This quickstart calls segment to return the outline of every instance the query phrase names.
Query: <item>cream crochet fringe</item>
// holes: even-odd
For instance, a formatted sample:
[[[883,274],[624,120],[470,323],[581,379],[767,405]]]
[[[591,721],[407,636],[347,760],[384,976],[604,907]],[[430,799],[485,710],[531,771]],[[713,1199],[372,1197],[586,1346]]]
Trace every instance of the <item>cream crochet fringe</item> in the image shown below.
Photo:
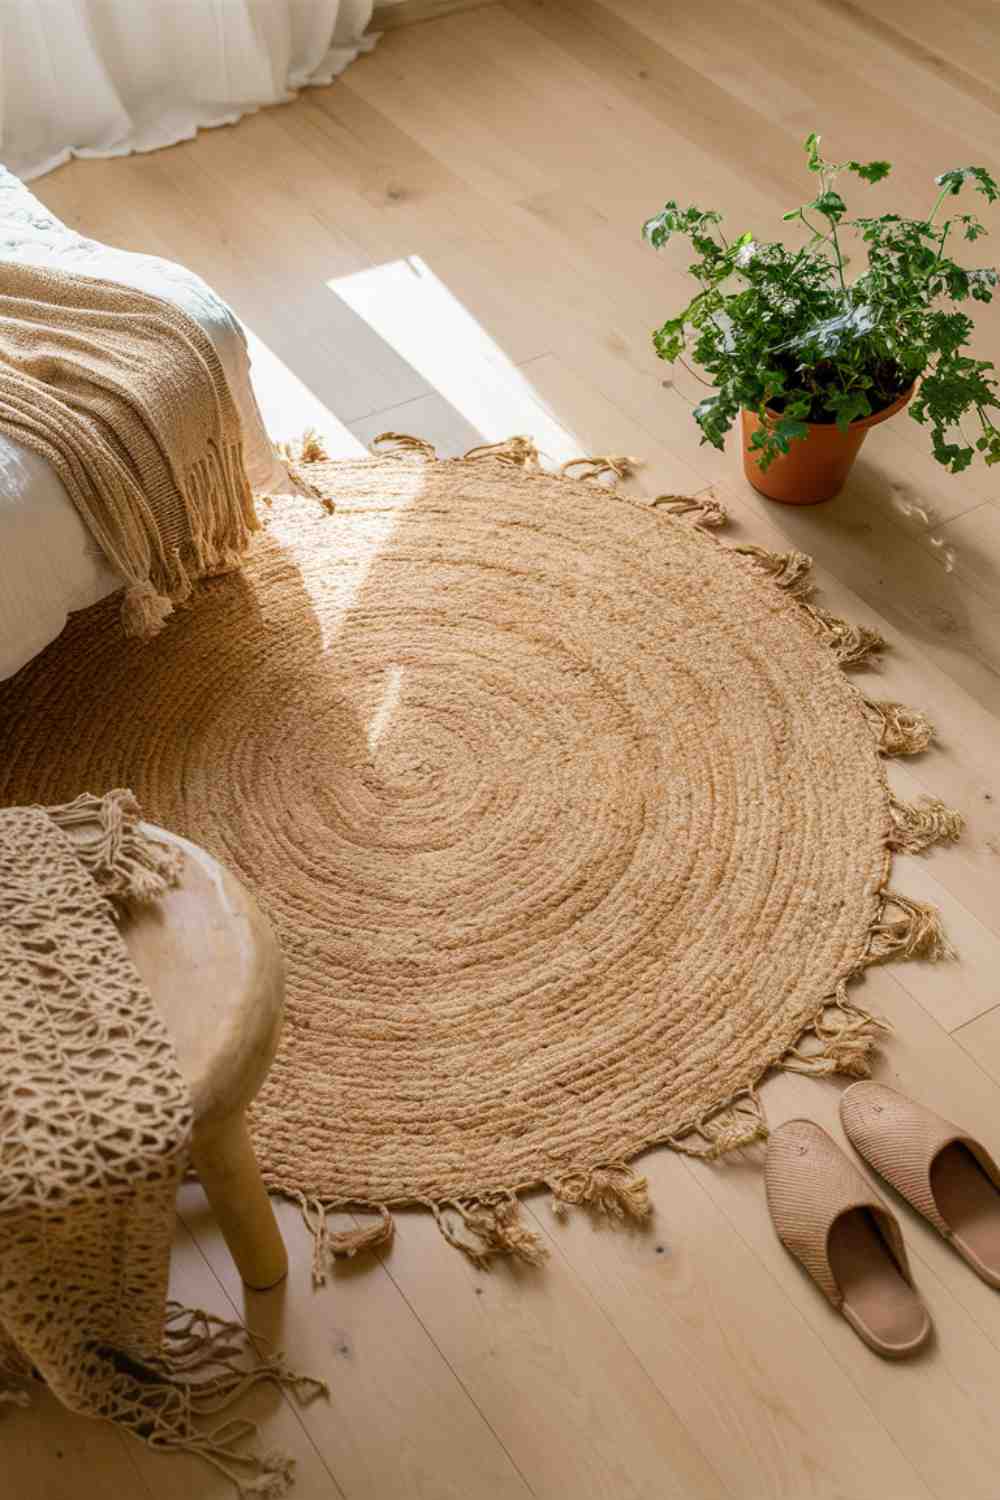
[[[242,1326],[166,1301],[177,1186],[188,1162],[192,1110],[171,1039],[116,930],[113,904],[155,899],[178,877],[176,856],[143,835],[132,794],[118,790],[102,798],[83,796],[63,807],[0,810],[0,1363],[0,1402],[27,1405],[29,1379],[39,1375],[68,1409],[119,1423],[158,1449],[196,1452],[232,1479],[241,1494],[274,1497],[286,1493],[293,1463],[282,1454],[257,1455],[238,1446],[256,1427],[244,1418],[205,1427],[203,1422],[265,1379],[290,1387],[303,1399],[326,1389],[321,1383],[289,1373],[278,1356],[245,1369],[237,1360],[248,1338]],[[95,829],[85,844],[68,841],[66,831],[84,824]]]
[[[213,344],[199,324],[165,300],[102,279],[25,264],[7,264],[0,296],[0,431],[37,452],[53,466],[85,524],[126,585],[121,617],[126,633],[144,638],[156,634],[173,607],[189,595],[194,577],[235,568],[258,524],[243,463],[240,419]]]

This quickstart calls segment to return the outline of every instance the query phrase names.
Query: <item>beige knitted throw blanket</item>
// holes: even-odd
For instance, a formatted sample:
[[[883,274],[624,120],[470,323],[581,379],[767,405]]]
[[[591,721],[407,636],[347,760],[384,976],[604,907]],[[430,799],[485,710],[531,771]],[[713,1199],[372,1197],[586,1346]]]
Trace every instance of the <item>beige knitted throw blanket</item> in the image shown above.
[[[30,1377],[39,1376],[71,1411],[117,1421],[158,1448],[195,1451],[224,1471],[246,1495],[280,1496],[290,1480],[291,1462],[279,1453],[259,1457],[236,1446],[254,1427],[239,1419],[207,1430],[203,1422],[260,1380],[273,1379],[308,1397],[320,1384],[291,1376],[276,1358],[246,1369],[236,1362],[244,1334],[239,1326],[166,1301],[176,1190],[187,1163],[193,1111],[170,1037],[116,927],[116,908],[161,895],[177,875],[176,856],[143,834],[132,794],[118,790],[100,798],[85,795],[62,807],[0,809],[0,1401],[27,1405]]]
[[[106,280],[27,264],[5,263],[0,274],[0,431],[50,461],[85,523],[126,586],[122,616],[127,634],[153,636],[176,603],[188,597],[194,577],[235,567],[257,525],[243,460],[240,417],[209,336],[194,320],[165,300]]]

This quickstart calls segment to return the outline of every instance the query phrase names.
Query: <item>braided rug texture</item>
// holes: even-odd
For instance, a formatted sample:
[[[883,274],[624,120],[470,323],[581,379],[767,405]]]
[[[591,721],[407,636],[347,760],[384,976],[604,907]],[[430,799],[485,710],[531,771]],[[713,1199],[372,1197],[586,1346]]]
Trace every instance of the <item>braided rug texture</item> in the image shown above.
[[[764,1133],[755,1087],[771,1066],[865,1073],[871,1018],[848,1002],[845,981],[874,959],[942,950],[934,913],[885,892],[890,849],[955,835],[958,819],[943,808],[910,809],[889,797],[880,754],[925,747],[930,731],[922,717],[863,698],[840,667],[881,643],[800,602],[806,558],[727,548],[690,521],[720,519],[695,501],[659,506],[535,467],[531,448],[517,439],[497,451],[438,462],[418,447],[369,459],[301,464],[325,500],[274,498],[243,572],[203,583],[198,604],[147,645],[121,639],[113,600],[72,618],[63,636],[0,691],[0,801],[50,801],[129,784],[151,818],[204,845],[248,881],[278,929],[287,961],[287,1021],[280,1050],[250,1118],[266,1181],[301,1200],[317,1234],[327,1207],[414,1201],[456,1209],[483,1255],[506,1249],[533,1258],[530,1234],[515,1227],[516,1192],[546,1182],[559,1200],[642,1214],[646,1190],[625,1163],[659,1141],[712,1156]]]

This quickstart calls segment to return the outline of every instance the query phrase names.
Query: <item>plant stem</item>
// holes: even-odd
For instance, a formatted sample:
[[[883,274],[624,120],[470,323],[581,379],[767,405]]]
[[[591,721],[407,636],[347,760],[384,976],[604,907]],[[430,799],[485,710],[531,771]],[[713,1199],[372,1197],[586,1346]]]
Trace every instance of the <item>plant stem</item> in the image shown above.
[[[827,214],[824,214],[830,225],[832,238],[837,260],[837,270],[841,288],[846,297],[847,287],[843,272],[843,258],[840,247],[835,218]],[[825,173],[820,175],[824,193],[830,190],[829,182]]]
[[[816,238],[831,244],[834,243],[830,235],[824,233],[809,221],[802,210],[799,210],[799,216],[804,225],[810,229]]]
[[[678,355],[678,361],[694,378],[707,387],[711,389],[715,389],[714,382],[705,380],[684,358],[683,355]]]
[[[933,223],[937,213],[944,199],[948,194],[950,190],[947,186],[942,189],[937,198],[928,219],[927,223]]]
[[[937,255],[933,265],[928,273],[928,281],[940,264],[944,246],[953,221],[949,220],[945,222],[938,246]]]

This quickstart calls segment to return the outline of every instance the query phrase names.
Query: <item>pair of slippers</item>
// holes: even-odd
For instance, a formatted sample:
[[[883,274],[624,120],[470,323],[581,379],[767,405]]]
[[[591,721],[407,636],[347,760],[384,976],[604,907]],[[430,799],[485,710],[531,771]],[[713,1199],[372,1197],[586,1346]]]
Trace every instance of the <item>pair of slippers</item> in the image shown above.
[[[916,1352],[927,1341],[932,1327],[929,1314],[914,1284],[899,1224],[894,1214],[824,1130],[811,1121],[796,1118],[770,1135],[765,1174],[768,1206],[779,1237],[864,1342],[884,1357],[901,1358]],[[1000,1290],[1000,1169],[982,1145],[957,1126],[885,1085],[862,1081],[849,1087],[840,1098],[840,1115],[846,1135],[860,1155],[946,1238],[979,1276]]]

